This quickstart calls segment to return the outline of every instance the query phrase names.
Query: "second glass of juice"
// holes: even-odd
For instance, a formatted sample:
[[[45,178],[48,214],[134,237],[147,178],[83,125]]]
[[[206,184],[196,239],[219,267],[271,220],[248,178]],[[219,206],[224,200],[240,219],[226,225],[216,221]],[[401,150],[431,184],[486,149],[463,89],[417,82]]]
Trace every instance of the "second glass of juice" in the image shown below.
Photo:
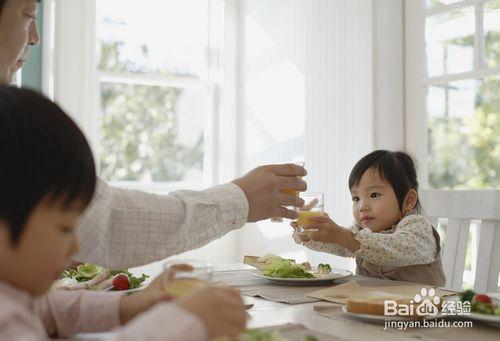
[[[188,295],[194,291],[209,284],[211,280],[213,269],[212,264],[204,261],[194,260],[174,260],[172,261],[166,261],[163,265],[163,278],[164,290],[175,297],[180,297]]]
[[[307,218],[317,216],[324,216],[324,194],[320,192],[315,193],[304,193],[299,196],[305,201],[304,207],[298,209],[299,217],[296,221],[298,227],[302,232],[302,226],[307,224],[311,221]]]

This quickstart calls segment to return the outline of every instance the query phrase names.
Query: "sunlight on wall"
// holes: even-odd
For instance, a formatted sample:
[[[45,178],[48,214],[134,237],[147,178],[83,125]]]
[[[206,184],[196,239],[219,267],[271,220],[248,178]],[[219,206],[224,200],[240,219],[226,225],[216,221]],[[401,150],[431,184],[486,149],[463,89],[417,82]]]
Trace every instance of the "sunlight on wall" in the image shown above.
[[[249,61],[264,54],[275,46],[275,43],[270,39],[268,35],[255,21],[252,17],[247,15],[245,19],[246,29],[246,41],[245,50],[246,60]]]
[[[250,16],[246,16],[246,34],[247,42],[246,57],[247,61],[253,61],[253,68],[258,70],[246,84],[246,97],[247,109],[250,113],[246,122],[246,151],[248,155],[258,154],[275,145],[303,136],[305,131],[305,81],[304,76],[300,69],[289,60],[276,61],[265,58],[261,60],[257,57],[268,54],[275,45],[263,29]],[[276,223],[265,221],[257,223],[258,228],[266,238],[272,239],[291,235],[291,228],[287,219],[283,223]]]
[[[267,239],[271,239],[286,236],[291,236],[292,232],[292,228],[289,224],[290,220],[286,219],[280,223],[271,222],[270,220],[267,220],[256,223],[263,236],[265,236]]]
[[[250,119],[259,134],[264,137],[268,144],[281,143],[302,136],[305,131],[305,83],[304,76],[300,70],[292,63],[288,59],[270,67],[259,73],[252,79],[248,81],[247,86],[246,96],[248,108],[252,113]],[[248,154],[253,154],[253,142],[256,136],[248,135],[247,147],[251,150],[247,150]]]
[[[242,17],[240,42],[244,50],[241,71],[244,146],[241,157],[243,171],[264,164],[305,160],[308,175],[305,179],[308,183],[308,191],[320,191],[325,193],[325,208],[336,222],[342,225],[348,224],[352,219],[349,197],[346,182],[352,165],[371,148],[373,140],[372,125],[373,112],[372,99],[372,5],[363,0],[313,1],[289,0],[241,0]],[[314,264],[328,262],[337,266],[353,269],[352,260],[309,250],[293,241],[288,219],[281,223],[263,222],[248,224],[238,232],[239,240],[238,251],[240,255],[261,255],[273,253],[304,261],[308,259]]]

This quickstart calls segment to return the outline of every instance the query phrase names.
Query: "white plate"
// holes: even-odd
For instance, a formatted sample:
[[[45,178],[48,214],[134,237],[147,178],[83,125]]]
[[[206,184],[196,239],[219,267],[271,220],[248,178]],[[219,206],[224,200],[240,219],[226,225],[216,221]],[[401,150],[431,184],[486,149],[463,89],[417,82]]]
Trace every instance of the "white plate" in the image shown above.
[[[112,292],[127,293],[134,292],[142,290],[146,288],[148,284],[145,284],[143,283],[137,287],[133,289],[123,290],[112,290],[112,288],[107,290],[103,290],[101,291]]]
[[[463,320],[477,321],[483,324],[486,324],[493,327],[500,328],[500,316],[496,315],[483,314],[479,313],[471,312],[470,315],[453,315],[449,317],[453,318]],[[495,306],[498,306],[500,299],[500,293],[486,293],[493,301],[493,302],[497,302]],[[458,301],[458,297],[456,295],[448,300]]]
[[[261,271],[257,269],[250,272],[252,276],[264,279],[275,282],[279,284],[294,285],[318,285],[330,283],[335,280],[352,276],[352,272],[351,271],[339,268],[332,268],[332,274],[327,276],[318,277],[310,278],[280,278],[264,276]],[[310,270],[309,273],[315,274],[315,270]]]
[[[476,313],[473,312],[469,315],[462,315],[458,316],[460,319],[465,320],[477,321],[497,328],[500,328],[500,316]]]
[[[342,308],[343,313],[351,317],[365,321],[379,323],[383,323],[386,321],[409,321],[416,320],[408,317],[398,316],[392,316],[378,315],[368,314],[356,313],[348,312],[345,304]],[[446,316],[440,315],[425,317],[423,319],[431,319],[429,320],[438,319]]]

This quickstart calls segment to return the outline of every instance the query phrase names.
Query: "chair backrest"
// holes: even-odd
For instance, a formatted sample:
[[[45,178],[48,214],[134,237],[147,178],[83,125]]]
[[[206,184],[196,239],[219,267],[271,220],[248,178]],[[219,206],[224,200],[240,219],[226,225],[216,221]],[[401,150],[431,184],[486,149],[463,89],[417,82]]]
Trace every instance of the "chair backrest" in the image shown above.
[[[472,258],[472,267],[475,271],[474,282],[474,290],[478,292],[496,292],[498,288],[498,283],[500,268],[500,190],[423,190],[420,194],[420,199],[425,213],[436,228],[442,219],[447,219],[445,236],[441,235],[444,243],[442,251],[443,264],[446,277],[446,287],[457,290],[462,290],[465,263],[471,222],[476,225],[476,235],[472,236],[473,247],[477,252],[477,256]]]

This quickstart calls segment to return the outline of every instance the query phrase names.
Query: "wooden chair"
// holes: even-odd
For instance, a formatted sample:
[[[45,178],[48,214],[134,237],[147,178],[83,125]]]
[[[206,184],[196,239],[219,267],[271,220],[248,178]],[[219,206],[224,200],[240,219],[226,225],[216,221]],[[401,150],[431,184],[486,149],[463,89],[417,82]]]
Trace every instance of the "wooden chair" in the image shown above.
[[[423,190],[420,194],[420,199],[425,213],[431,221],[434,227],[438,228],[438,221],[444,218],[448,219],[442,252],[444,270],[446,277],[446,287],[457,290],[462,289],[466,255],[471,221],[478,221],[476,241],[477,257],[473,257],[475,271],[474,284],[474,291],[481,292],[497,292],[500,267],[500,190]]]

